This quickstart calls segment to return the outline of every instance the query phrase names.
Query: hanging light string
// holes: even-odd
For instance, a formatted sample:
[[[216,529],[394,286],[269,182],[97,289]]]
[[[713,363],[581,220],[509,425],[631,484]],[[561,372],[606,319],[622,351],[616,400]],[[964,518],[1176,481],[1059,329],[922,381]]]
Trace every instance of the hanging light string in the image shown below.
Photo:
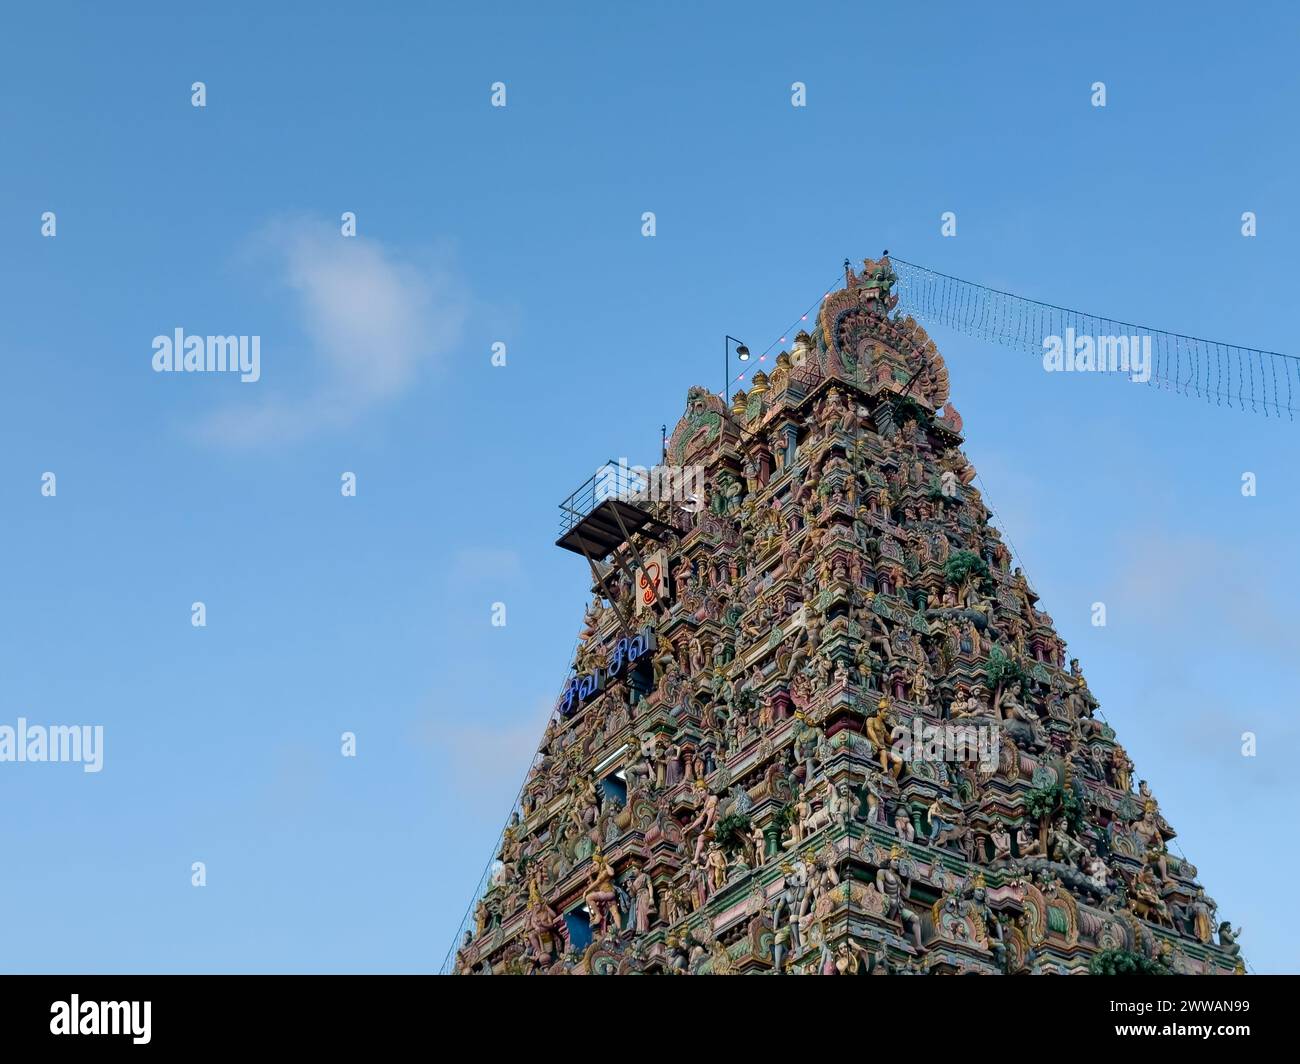
[[[778,338],[770,343],[757,359],[760,363],[766,361],[769,354],[776,345],[785,343],[791,332],[807,320],[809,315],[836,290],[836,282],[843,278],[843,274],[837,272],[831,283],[827,285],[823,296],[810,305],[800,317],[790,324]],[[743,382],[747,374],[743,372],[729,383],[729,387]],[[723,400],[727,401],[729,397],[722,393]]]
[[[1122,342],[1129,366],[1133,366],[1134,343],[1149,361],[1146,383],[1182,395],[1270,417],[1286,414],[1294,422],[1300,382],[1300,357],[1218,342],[1120,321],[1022,297],[946,274],[891,256],[898,277],[899,311],[927,324],[934,323],[1004,346],[1042,355],[1046,337],[1084,336]],[[1096,365],[1107,360],[1098,345]],[[1114,341],[1107,345],[1112,357],[1118,356]]]

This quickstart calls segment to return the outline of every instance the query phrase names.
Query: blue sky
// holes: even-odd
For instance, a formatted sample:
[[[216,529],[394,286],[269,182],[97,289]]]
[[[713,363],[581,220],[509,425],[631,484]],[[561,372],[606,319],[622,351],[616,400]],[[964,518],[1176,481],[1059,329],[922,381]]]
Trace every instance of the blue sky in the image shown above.
[[[0,395],[0,723],[103,724],[104,766],[0,764],[0,902],[8,915],[2,971],[426,971],[440,964],[506,816],[567,666],[585,600],[583,563],[554,547],[557,503],[609,456],[651,462],[693,383],[721,387],[718,344],[730,332],[761,352],[823,291],[842,263],[881,251],[1027,296],[1234,343],[1294,352],[1299,16],[1287,5],[1081,6],[661,5],[635,13],[592,3],[538,16],[531,5],[494,4],[487,14],[407,14],[405,5],[303,6],[290,16],[229,4],[220,15],[106,15],[90,5],[7,13],[0,39],[0,352],[6,372]],[[1036,359],[935,329],[988,503],[1167,817],[1258,972],[1300,970],[1300,931],[1284,920],[1276,891],[1297,877],[1294,699],[1300,676],[1293,593],[1296,427],[1117,381],[1043,372]],[[261,336],[261,380],[151,372],[153,336],[186,332]],[[339,236],[341,212],[357,212],[358,237]],[[941,212],[957,212],[958,236],[940,237]],[[1257,212],[1258,237],[1240,236],[1244,210]],[[807,107],[790,106],[791,82],[807,83]],[[357,757],[340,756],[341,732],[357,733]],[[191,862],[206,862],[207,887],[191,887]],[[1258,757],[1239,754],[1245,730],[1258,734]],[[1092,602],[1107,603],[1107,627],[1090,626]],[[40,236],[42,212],[56,212],[57,237]],[[507,603],[508,625],[490,626],[492,602]],[[357,473],[357,497],[340,495],[342,472]],[[507,107],[489,106],[494,81],[507,84]],[[191,107],[192,82],[207,84],[207,107]],[[1104,110],[1088,103],[1096,80],[1108,85]],[[207,627],[190,625],[192,602],[207,604]],[[1257,474],[1258,496],[1241,496],[1242,472]],[[656,212],[657,235],[641,237],[642,212]],[[40,495],[44,472],[57,474],[57,497]],[[507,344],[507,366],[490,365],[493,343]]]

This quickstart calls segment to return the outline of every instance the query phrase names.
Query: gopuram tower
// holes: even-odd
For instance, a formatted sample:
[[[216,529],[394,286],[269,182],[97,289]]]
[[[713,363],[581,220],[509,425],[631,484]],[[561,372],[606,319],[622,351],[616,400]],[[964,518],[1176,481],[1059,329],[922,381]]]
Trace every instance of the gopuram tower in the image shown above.
[[[915,320],[895,314],[894,272],[885,258],[867,262],[822,302],[817,324],[727,405],[707,388],[692,388],[660,469],[632,485],[606,469],[564,504],[560,545],[588,559],[594,589],[575,661],[453,965],[458,973],[1095,973],[1134,972],[1225,973],[1245,970],[1231,924],[1220,922],[1191,865],[1168,851],[1175,833],[1098,709],[1098,702],[1002,540],[973,484],[943,359]]]

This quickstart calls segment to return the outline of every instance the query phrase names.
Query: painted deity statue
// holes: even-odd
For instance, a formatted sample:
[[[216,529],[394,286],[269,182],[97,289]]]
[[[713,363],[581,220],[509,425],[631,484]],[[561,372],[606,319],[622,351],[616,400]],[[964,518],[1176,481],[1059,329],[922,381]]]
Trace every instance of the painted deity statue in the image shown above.
[[[649,931],[656,909],[655,894],[653,881],[643,867],[634,867],[634,873],[630,885],[630,889],[633,899],[633,911],[634,927],[637,933],[643,934]]]
[[[903,855],[902,849],[896,846],[879,868],[876,877],[876,888],[886,899],[886,917],[900,922],[906,932],[910,932],[915,949],[921,951],[921,924],[918,914],[907,906],[907,901],[910,890],[910,880],[899,874],[898,863]]]
[[[612,867],[600,850],[592,853],[591,879],[584,897],[590,916],[590,924],[593,931],[602,930],[617,930],[620,925],[622,917],[615,888],[615,877]]]

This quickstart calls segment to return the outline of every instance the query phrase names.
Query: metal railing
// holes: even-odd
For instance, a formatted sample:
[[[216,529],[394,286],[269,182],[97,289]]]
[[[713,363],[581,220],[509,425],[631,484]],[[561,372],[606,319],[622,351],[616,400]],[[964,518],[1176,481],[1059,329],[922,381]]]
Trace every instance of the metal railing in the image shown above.
[[[625,460],[615,461],[610,459],[590,478],[560,504],[561,517],[559,534],[561,538],[568,534],[605,500],[612,498],[627,501],[635,501],[643,497],[650,485],[649,472],[641,467],[629,466]]]

